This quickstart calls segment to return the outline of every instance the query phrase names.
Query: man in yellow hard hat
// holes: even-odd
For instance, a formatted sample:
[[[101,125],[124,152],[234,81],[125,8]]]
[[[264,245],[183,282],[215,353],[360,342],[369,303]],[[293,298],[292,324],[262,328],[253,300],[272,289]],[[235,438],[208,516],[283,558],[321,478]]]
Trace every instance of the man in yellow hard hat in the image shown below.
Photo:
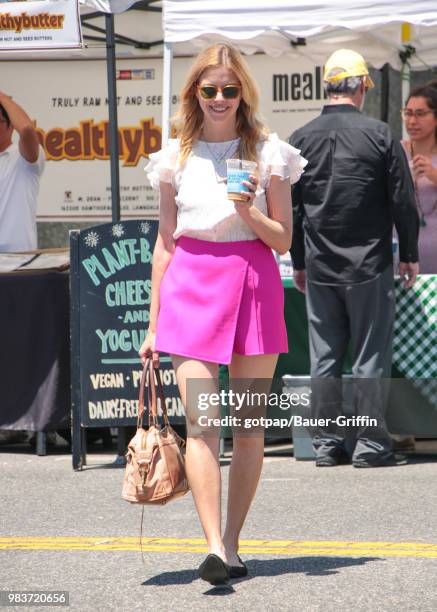
[[[361,113],[367,89],[374,87],[364,58],[354,50],[342,49],[332,54],[325,65],[324,80],[329,102],[323,109],[321,115],[294,133],[289,142],[309,161],[293,192],[294,232],[291,252],[296,287],[306,293],[311,363],[313,416],[320,419],[313,438],[317,466],[332,466],[352,460],[354,467],[381,467],[406,463],[405,458],[394,454],[384,418],[386,385],[382,383],[391,376],[391,360],[394,314],[394,278],[392,247],[393,223],[398,233],[400,256],[399,272],[407,288],[413,285],[418,271],[417,254],[418,218],[410,172],[399,142],[394,139],[387,124]],[[345,430],[339,430],[337,418],[342,411],[342,391],[341,380],[344,358],[349,342],[352,354],[352,370],[356,392],[354,400],[357,439],[350,458],[345,452]]]
[[[341,49],[336,51],[330,56],[325,65],[324,74],[324,79],[325,83],[337,83],[342,80],[351,77],[361,77],[365,88],[367,89],[374,88],[375,86],[369,74],[367,65],[363,57],[358,53],[352,50],[345,49]]]

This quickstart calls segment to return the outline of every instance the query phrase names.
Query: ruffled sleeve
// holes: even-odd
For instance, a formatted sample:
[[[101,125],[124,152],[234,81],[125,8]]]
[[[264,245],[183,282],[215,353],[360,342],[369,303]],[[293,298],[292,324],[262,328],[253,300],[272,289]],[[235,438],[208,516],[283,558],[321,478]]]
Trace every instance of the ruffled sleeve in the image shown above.
[[[267,187],[272,175],[278,176],[283,180],[289,180],[290,184],[296,183],[304,171],[305,166],[307,165],[308,161],[300,155],[300,151],[287,143],[279,139],[278,134],[270,134],[268,139],[263,145],[260,157],[261,175],[264,180],[264,186]]]
[[[170,139],[167,145],[157,152],[149,155],[149,159],[144,169],[148,181],[154,189],[159,189],[159,183],[161,182],[172,183],[175,187],[175,176],[178,168],[179,146],[179,139]]]

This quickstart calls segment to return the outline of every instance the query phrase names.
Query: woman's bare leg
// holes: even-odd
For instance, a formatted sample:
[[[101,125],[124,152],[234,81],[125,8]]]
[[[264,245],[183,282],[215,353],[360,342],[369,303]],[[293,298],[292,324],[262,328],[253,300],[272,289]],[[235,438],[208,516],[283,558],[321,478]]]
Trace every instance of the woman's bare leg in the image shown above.
[[[196,400],[199,392],[206,394],[217,393],[218,368],[217,364],[172,355],[172,360],[176,375],[182,401],[184,405],[187,419],[186,471],[198,514],[208,545],[210,553],[216,554],[226,561],[226,554],[221,535],[221,478],[219,460],[219,427],[210,428],[206,435],[191,435],[200,415],[216,418],[220,416],[220,407],[209,407],[207,411],[200,411]]]
[[[226,527],[223,539],[229,565],[240,565],[237,556],[239,535],[255,494],[262,468],[264,451],[264,434],[261,430],[258,434],[246,435],[234,435],[233,446],[233,454],[230,468]],[[244,380],[255,380],[254,389],[258,392],[270,393],[270,386],[277,362],[278,355],[243,356],[234,354],[229,370],[231,388],[244,388]],[[235,384],[231,383],[234,378]]]

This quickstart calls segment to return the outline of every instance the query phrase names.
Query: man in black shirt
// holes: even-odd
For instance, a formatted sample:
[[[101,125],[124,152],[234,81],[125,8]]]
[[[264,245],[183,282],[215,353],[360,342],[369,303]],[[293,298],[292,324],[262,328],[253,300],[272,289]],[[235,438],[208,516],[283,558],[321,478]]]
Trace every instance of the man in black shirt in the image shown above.
[[[313,440],[317,466],[330,466],[349,461],[344,446],[344,431],[340,432],[335,421],[341,411],[342,399],[341,378],[345,353],[350,342],[355,390],[355,416],[360,418],[352,459],[354,467],[374,467],[406,463],[405,458],[394,455],[384,418],[385,379],[390,378],[394,306],[392,235],[394,223],[399,239],[400,260],[399,271],[406,288],[413,285],[419,270],[417,261],[418,217],[410,171],[403,151],[385,123],[365,116],[361,112],[366,90],[374,86],[363,58],[353,51],[343,49],[334,53],[325,65],[324,81],[329,100],[321,115],[294,133],[290,141],[309,162],[293,193],[294,231],[291,253],[294,267],[294,280],[298,289],[306,292],[309,327],[312,386],[312,404],[315,416],[327,419],[317,427]]]

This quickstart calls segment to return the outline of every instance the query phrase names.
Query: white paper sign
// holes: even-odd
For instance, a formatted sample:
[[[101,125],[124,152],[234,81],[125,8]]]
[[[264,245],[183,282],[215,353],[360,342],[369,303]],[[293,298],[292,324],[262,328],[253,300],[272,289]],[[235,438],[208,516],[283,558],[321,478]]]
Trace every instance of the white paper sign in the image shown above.
[[[77,48],[82,46],[78,0],[47,0],[46,1],[0,2],[0,51],[13,51],[64,48]]]

